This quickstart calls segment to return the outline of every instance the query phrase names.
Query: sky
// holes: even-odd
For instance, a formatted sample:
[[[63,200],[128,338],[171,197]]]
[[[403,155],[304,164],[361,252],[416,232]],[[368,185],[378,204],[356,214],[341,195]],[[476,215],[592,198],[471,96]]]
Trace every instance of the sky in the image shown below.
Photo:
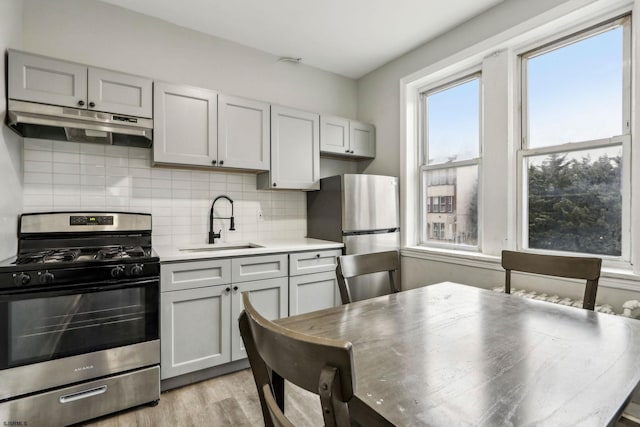
[[[528,65],[529,85],[528,89],[529,125],[529,146],[533,148],[564,143],[605,138],[622,134],[622,112],[623,68],[622,27],[614,29],[540,56],[530,59]]]
[[[620,26],[605,32],[529,59],[527,65],[528,75],[529,147],[534,148],[564,143],[605,138],[622,134],[623,52],[623,31]],[[474,79],[445,90],[429,95],[427,101],[429,152],[430,163],[439,163],[453,157],[459,160],[477,157],[479,152],[480,79]]]

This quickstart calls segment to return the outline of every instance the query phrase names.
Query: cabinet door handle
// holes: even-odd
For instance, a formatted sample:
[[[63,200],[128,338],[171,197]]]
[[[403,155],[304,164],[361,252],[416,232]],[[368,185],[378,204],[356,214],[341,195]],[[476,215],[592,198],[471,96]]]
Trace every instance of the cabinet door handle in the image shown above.
[[[274,181],[273,186],[274,187],[278,186],[277,185]]]
[[[90,109],[91,108],[95,107],[95,103],[94,102],[90,102],[89,105]]]
[[[216,165],[217,161],[216,160],[212,160],[211,164],[212,162],[212,165]]]
[[[346,153],[350,153],[350,150],[346,149],[348,150],[345,150]]]
[[[232,288],[229,287],[225,288],[225,292],[227,292],[227,293],[231,291],[231,289]]]
[[[238,286],[234,286],[233,289],[234,291],[238,291],[239,287],[238,289]]]
[[[219,165],[224,165],[224,160],[221,160],[219,163]]]
[[[85,102],[83,100],[79,100],[81,101],[78,101],[78,105],[80,106],[84,106]]]

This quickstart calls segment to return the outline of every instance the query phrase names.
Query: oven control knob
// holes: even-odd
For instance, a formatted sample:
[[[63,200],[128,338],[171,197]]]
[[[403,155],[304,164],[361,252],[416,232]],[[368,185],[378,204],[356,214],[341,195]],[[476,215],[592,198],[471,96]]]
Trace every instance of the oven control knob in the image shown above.
[[[130,271],[130,275],[134,277],[141,276],[143,273],[143,265],[141,264],[135,264],[131,267]]]
[[[46,284],[51,283],[54,281],[55,277],[53,274],[48,271],[46,271],[39,276],[39,282],[42,284]]]
[[[124,266],[120,265],[112,268],[110,272],[112,278],[119,278],[123,276],[124,274],[124,270],[125,270]]]
[[[21,273],[14,275],[14,284],[17,286],[27,285],[31,281],[31,277],[29,274],[21,272]]]

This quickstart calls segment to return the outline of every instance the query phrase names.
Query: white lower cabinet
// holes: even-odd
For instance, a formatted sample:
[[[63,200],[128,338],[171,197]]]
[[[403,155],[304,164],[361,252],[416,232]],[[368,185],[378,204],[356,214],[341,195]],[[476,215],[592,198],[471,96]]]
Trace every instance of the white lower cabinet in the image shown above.
[[[294,315],[307,313],[313,311],[334,307],[341,304],[341,300],[340,296],[335,272],[328,272],[311,274],[291,277],[289,283],[289,314]]]
[[[241,292],[250,291],[251,301],[266,318],[275,319],[288,316],[288,254],[272,255],[162,264],[161,272],[161,380],[212,367],[245,358],[246,354],[239,331],[238,318],[243,309]]]
[[[231,293],[226,291],[228,284],[208,287],[166,292],[161,293],[161,378],[164,379],[226,363],[231,361]]]
[[[341,255],[341,250],[322,250],[296,253],[290,254],[289,273],[289,315],[295,315],[333,307],[341,304],[341,300],[335,271],[337,264],[337,257]]]
[[[288,281],[287,277],[279,277],[281,278],[270,279],[241,283],[234,286],[233,290],[231,314],[231,360],[237,360],[242,359],[247,357],[243,342],[240,333],[238,319],[244,308],[242,301],[242,292],[249,292],[251,301],[255,308],[267,319],[273,320],[288,316]]]
[[[167,379],[246,358],[246,353],[239,330],[238,319],[243,309],[242,292],[249,292],[252,303],[261,314],[270,320],[336,306],[341,303],[335,272],[337,256],[341,255],[341,250],[319,250],[293,253],[166,263],[161,264],[161,379]]]

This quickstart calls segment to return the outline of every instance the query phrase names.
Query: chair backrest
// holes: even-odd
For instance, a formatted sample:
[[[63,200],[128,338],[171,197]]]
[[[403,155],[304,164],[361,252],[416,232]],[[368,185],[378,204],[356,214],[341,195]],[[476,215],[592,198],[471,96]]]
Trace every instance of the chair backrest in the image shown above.
[[[271,386],[270,370],[292,383],[309,391],[320,395],[325,426],[347,426],[351,425],[347,404],[353,396],[355,384],[353,369],[353,360],[352,343],[345,341],[311,336],[287,329],[268,320],[259,314],[251,303],[248,292],[243,292],[244,310],[239,319],[241,333],[258,390],[266,426],[274,425],[263,389],[265,385]]]
[[[345,255],[338,257],[336,272],[341,296],[342,304],[353,302],[352,294],[349,283],[350,278],[367,274],[382,272],[388,272],[390,293],[394,293],[399,291],[394,280],[394,273],[399,269],[398,251],[391,251],[352,255]]]
[[[511,293],[511,271],[518,271],[558,277],[580,279],[586,280],[586,284],[583,301],[583,308],[594,311],[598,283],[600,274],[602,259],[594,257],[575,257],[533,254],[504,250],[502,253],[502,267],[506,270],[505,287],[505,293]]]

